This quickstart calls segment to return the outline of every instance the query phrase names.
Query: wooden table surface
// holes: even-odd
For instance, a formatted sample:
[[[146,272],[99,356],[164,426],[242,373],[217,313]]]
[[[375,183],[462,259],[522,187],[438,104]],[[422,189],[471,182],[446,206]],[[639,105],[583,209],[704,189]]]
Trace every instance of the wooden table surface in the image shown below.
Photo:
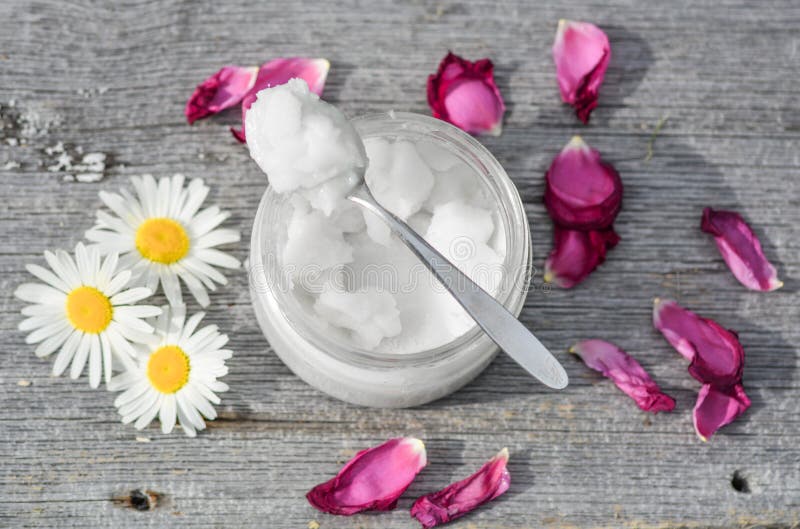
[[[413,528],[407,509],[415,497],[468,474],[504,445],[511,451],[512,488],[502,499],[451,526],[463,528],[646,528],[799,527],[800,521],[800,375],[798,371],[800,260],[800,4],[796,1],[552,0],[538,3],[507,0],[283,2],[4,0],[0,5],[0,292],[2,367],[0,371],[0,527],[304,528],[314,519],[324,528]],[[127,185],[129,175],[184,173],[210,183],[212,201],[233,212],[229,224],[241,229],[244,241],[231,250],[242,260],[265,178],[227,129],[239,119],[238,109],[188,127],[182,106],[195,84],[225,63],[255,64],[285,55],[323,56],[333,63],[324,97],[351,115],[394,109],[427,113],[425,79],[449,48],[469,58],[492,57],[509,110],[502,137],[483,139],[517,184],[532,223],[536,265],[541,270],[552,230],[541,203],[543,173],[555,153],[577,132],[617,167],[625,182],[625,203],[616,225],[623,240],[602,268],[577,289],[544,293],[538,275],[521,318],[563,359],[572,381],[566,392],[550,392],[502,356],[464,390],[433,404],[409,410],[367,410],[332,400],[298,380],[273,354],[255,322],[243,269],[213,297],[207,318],[229,334],[234,355],[219,418],[195,439],[161,434],[155,424],[142,433],[119,422],[110,392],[89,389],[86,379],[51,378],[51,359],[37,359],[17,328],[21,303],[10,294],[27,276],[24,263],[43,263],[43,250],[72,247],[92,224],[99,192]],[[653,297],[671,297],[739,332],[747,354],[744,382],[754,406],[706,444],[696,438],[690,417],[698,387],[681,359],[650,324]],[[431,463],[391,514],[335,518],[315,512],[302,497],[311,486],[331,476],[354,451],[403,434],[425,439]],[[608,32],[614,53],[590,126],[582,126],[559,100],[550,50],[558,18],[593,21]],[[697,229],[703,206],[738,209],[751,221],[787,285],[774,293],[749,292],[730,275],[709,237]],[[565,351],[575,340],[592,337],[613,340],[634,354],[678,404],[672,414],[649,415]],[[55,168],[59,142],[73,158],[92,151],[107,155],[101,181],[90,183],[64,181],[68,171]],[[131,492],[152,490],[159,500],[151,510],[132,509]],[[657,122],[667,119],[647,161],[648,144]]]

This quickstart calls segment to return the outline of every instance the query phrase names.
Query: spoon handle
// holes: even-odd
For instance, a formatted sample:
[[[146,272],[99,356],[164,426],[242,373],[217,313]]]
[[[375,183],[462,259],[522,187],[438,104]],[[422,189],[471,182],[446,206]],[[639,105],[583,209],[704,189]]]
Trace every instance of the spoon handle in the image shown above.
[[[556,389],[564,389],[568,383],[568,376],[563,367],[547,348],[511,313],[428,243],[403,221],[380,205],[372,195],[364,184],[358,193],[351,194],[348,199],[382,218],[392,230],[418,257],[462,306],[473,319],[498,346],[531,374],[547,386]]]

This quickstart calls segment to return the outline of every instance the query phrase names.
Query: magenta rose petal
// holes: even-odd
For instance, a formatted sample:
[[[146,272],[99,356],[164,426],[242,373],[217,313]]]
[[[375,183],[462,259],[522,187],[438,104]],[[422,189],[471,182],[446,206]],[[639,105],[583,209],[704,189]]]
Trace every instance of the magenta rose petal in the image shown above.
[[[226,66],[198,85],[186,103],[185,115],[190,125],[195,121],[229,108],[239,103],[255,84],[258,68],[254,67]]]
[[[317,58],[289,57],[291,58],[278,58],[265,63],[259,68],[257,77],[253,86],[242,99],[242,128],[238,130],[231,128],[232,135],[243,144],[246,140],[244,118],[247,111],[255,100],[258,92],[266,88],[283,84],[294,78],[300,78],[306,81],[311,91],[321,97],[330,66],[329,60]]]
[[[784,285],[777,277],[777,271],[764,255],[760,241],[750,227],[738,213],[731,211],[717,211],[707,206],[703,212],[701,227],[703,231],[714,236],[716,245],[725,262],[735,277],[747,288],[758,291],[771,291],[779,288]]]
[[[720,388],[710,384],[705,384],[700,390],[693,413],[693,421],[697,434],[703,441],[707,441],[718,429],[732,422],[751,406],[751,402],[740,383],[726,388]]]
[[[553,160],[545,176],[545,187],[544,202],[550,216],[559,225],[573,229],[590,230],[602,229],[611,226],[621,207],[623,188],[621,178],[613,166],[603,161],[598,151],[588,146],[580,136],[574,136],[570,141]]]
[[[306,496],[311,505],[322,512],[340,515],[351,515],[368,510],[386,511],[394,509],[399,498],[408,487],[416,476],[427,464],[425,446],[421,440],[414,438],[395,438],[375,447],[360,451],[344,466],[334,478],[313,488]]]
[[[559,21],[554,44],[552,49],[561,96],[563,101],[573,106],[579,119],[584,123],[588,123],[591,112],[597,105],[598,93],[611,57],[611,49],[607,35],[595,25],[583,22],[563,20]]]
[[[485,134],[497,136],[501,134],[503,116],[505,112],[505,104],[494,79],[492,62],[487,58],[472,62],[449,52],[440,63],[437,73],[429,76],[427,83],[427,98],[434,117],[448,122],[472,134]]]
[[[454,520],[472,511],[506,492],[510,485],[510,475],[507,469],[507,462],[509,457],[508,450],[505,448],[481,467],[476,473],[461,481],[451,484],[439,491],[425,495],[417,499],[411,509],[411,516],[417,519],[422,525],[426,529]]]
[[[592,339],[579,342],[569,350],[581,358],[587,366],[601,373],[612,380],[618,388],[634,400],[640,409],[653,413],[673,411],[675,404],[675,400],[661,391],[659,387],[639,363],[632,357],[612,343],[597,339]]]
[[[690,361],[689,373],[700,382],[714,384],[718,386],[729,386],[741,382],[744,361],[744,350],[735,332],[725,329],[713,320],[702,317],[680,306],[674,301],[656,299],[654,303],[653,320],[654,325],[680,354]]]
[[[580,231],[561,228],[557,224],[554,228],[554,246],[545,263],[544,280],[547,284],[552,282],[562,288],[571,288],[580,283],[605,260],[607,250],[613,248],[619,241],[619,236],[611,229],[599,231]]]

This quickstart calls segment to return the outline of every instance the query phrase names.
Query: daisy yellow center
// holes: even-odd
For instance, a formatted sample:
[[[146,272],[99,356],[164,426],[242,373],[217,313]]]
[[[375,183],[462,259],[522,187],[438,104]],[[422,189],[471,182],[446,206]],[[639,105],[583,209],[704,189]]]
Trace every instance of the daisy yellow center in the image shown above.
[[[189,250],[189,237],[183,226],[178,222],[169,218],[151,218],[144,221],[137,229],[135,237],[136,246],[142,256],[152,261],[167,264],[175,263],[183,258]]]
[[[175,393],[183,387],[188,381],[190,369],[190,365],[189,358],[186,354],[180,347],[173,345],[169,345],[161,347],[152,353],[148,361],[147,368],[147,376],[153,387],[162,393],[167,394]]]
[[[73,327],[86,333],[97,334],[106,329],[112,319],[113,313],[113,307],[108,297],[94,287],[82,286],[73,290],[67,295],[66,304],[66,314]]]

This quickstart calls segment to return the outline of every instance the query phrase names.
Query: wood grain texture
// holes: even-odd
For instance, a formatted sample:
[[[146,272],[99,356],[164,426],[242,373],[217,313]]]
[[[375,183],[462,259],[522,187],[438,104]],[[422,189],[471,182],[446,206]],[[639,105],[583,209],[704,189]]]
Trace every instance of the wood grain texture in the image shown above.
[[[799,527],[800,518],[800,377],[798,371],[800,260],[800,89],[800,4],[795,0],[640,1],[632,0],[331,1],[327,2],[4,0],[0,5],[0,334],[0,527],[304,528],[314,518],[325,528],[412,528],[407,509],[415,496],[466,475],[505,444],[511,452],[512,489],[501,500],[451,526],[463,528],[646,528]],[[410,410],[368,410],[333,401],[299,381],[273,355],[254,321],[244,271],[213,296],[208,318],[230,335],[234,356],[219,419],[195,440],[120,425],[109,393],[90,390],[86,381],[49,377],[51,361],[36,359],[17,327],[21,305],[10,293],[28,277],[23,263],[42,262],[43,249],[73,246],[92,222],[98,191],[126,185],[128,175],[184,173],[212,184],[212,200],[228,210],[246,242],[265,179],[226,128],[239,120],[235,111],[187,127],[181,111],[192,86],[225,63],[255,64],[275,56],[299,54],[329,57],[333,65],[325,97],[351,115],[394,109],[427,113],[423,83],[448,48],[472,58],[491,56],[510,111],[502,137],[483,140],[519,186],[532,224],[536,264],[540,268],[549,246],[550,226],[540,200],[548,160],[577,132],[619,168],[625,184],[625,205],[616,225],[623,241],[600,270],[574,291],[531,292],[522,319],[564,360],[572,382],[567,392],[547,391],[502,357],[465,389],[432,405]],[[748,354],[744,380],[754,407],[707,444],[694,437],[690,416],[697,388],[681,359],[649,324],[653,296],[671,297],[739,332]],[[406,433],[426,439],[431,464],[391,514],[336,519],[316,513],[302,498],[307,489],[331,475],[357,449]],[[609,32],[614,54],[591,125],[583,127],[559,100],[549,51],[557,20],[562,17],[594,21]],[[787,285],[770,295],[748,292],[731,276],[708,237],[697,228],[703,206],[737,209],[752,221]],[[647,416],[615,388],[563,353],[575,340],[592,337],[613,340],[634,354],[679,404],[673,414]],[[69,152],[105,152],[107,177],[99,183],[64,182],[46,148],[62,141]],[[162,494],[155,508],[143,513],[127,506],[124,498],[137,488]],[[650,161],[644,161],[652,129],[668,115]],[[730,483],[735,472],[747,482],[750,493],[737,492]],[[242,242],[232,252],[243,260],[248,248]]]

